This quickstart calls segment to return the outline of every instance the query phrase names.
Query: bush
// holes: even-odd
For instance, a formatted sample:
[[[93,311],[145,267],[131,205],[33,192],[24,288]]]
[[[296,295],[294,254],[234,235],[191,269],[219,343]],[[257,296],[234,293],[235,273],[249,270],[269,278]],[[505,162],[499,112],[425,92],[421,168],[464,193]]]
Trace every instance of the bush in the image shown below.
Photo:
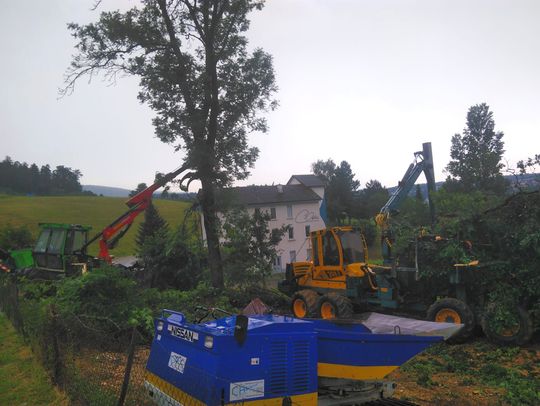
[[[60,284],[54,301],[62,323],[68,333],[80,337],[90,337],[98,335],[104,337],[108,334],[120,334],[133,326],[144,324],[151,315],[150,311],[146,309],[135,281],[125,271],[110,267],[104,267],[77,277],[64,279]]]
[[[30,231],[27,226],[14,226],[9,223],[0,228],[0,248],[7,250],[12,250],[26,248],[33,246],[34,240]]]

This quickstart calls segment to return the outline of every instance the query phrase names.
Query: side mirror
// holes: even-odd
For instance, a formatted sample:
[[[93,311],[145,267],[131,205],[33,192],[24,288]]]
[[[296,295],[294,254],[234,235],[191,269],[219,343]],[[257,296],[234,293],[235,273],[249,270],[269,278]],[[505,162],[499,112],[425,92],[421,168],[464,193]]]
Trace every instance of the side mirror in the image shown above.
[[[237,315],[235,325],[234,336],[237,342],[240,346],[244,344],[246,337],[247,339],[248,323],[248,317],[247,317],[243,315]]]

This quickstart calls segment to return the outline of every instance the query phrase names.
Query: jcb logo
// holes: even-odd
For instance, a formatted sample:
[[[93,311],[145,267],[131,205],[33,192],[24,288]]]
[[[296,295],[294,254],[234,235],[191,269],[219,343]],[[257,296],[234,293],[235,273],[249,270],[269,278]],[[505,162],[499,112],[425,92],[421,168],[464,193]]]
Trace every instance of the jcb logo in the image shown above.
[[[336,270],[326,270],[325,272],[328,278],[335,278],[340,276],[341,274],[342,273]]]

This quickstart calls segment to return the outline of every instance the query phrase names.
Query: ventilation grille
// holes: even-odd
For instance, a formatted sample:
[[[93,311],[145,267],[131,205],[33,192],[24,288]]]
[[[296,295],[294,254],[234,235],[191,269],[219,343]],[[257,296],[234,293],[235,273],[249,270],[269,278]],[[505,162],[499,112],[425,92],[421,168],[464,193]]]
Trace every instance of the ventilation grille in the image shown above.
[[[277,340],[270,343],[270,369],[269,392],[275,395],[286,395],[292,393],[308,392],[310,381],[310,340]]]
[[[305,340],[299,340],[292,343],[293,350],[292,369],[292,373],[291,382],[293,393],[308,391],[309,387],[309,368],[310,342]]]
[[[272,341],[270,345],[270,376],[269,389],[272,394],[279,395],[287,392],[287,363],[288,345],[287,341]]]

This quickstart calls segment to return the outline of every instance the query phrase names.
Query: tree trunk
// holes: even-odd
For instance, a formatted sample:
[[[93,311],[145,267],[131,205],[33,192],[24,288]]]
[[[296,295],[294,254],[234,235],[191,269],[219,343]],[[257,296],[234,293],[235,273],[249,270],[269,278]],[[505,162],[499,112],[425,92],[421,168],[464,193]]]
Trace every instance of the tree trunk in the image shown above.
[[[214,186],[212,182],[201,176],[202,193],[201,200],[202,211],[204,216],[204,224],[208,248],[210,273],[212,286],[215,288],[223,288],[224,285],[222,264],[219,239],[219,221],[216,212]]]

